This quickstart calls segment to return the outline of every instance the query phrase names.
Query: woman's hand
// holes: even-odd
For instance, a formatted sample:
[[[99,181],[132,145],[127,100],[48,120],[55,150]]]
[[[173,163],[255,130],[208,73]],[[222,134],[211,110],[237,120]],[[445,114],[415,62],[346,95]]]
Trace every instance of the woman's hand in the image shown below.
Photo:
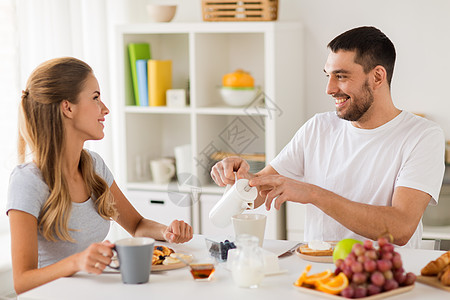
[[[107,266],[111,263],[111,259],[113,256],[112,247],[113,249],[114,245],[108,241],[103,241],[105,242],[91,244],[88,248],[78,254],[77,261],[76,259],[78,269],[85,271],[89,273],[97,274],[101,274],[105,268]]]
[[[193,235],[193,231],[191,226],[183,221],[179,220],[175,220],[171,222],[171,224],[163,231],[163,236],[165,240],[171,243],[183,243],[188,241],[192,239]]]
[[[213,166],[211,172],[211,176],[217,185],[221,186],[225,186],[228,184],[234,184],[235,180],[235,176],[234,171],[238,180],[244,178],[248,179],[252,177],[248,172],[250,168],[249,164],[243,159],[239,157],[228,157],[217,163]]]

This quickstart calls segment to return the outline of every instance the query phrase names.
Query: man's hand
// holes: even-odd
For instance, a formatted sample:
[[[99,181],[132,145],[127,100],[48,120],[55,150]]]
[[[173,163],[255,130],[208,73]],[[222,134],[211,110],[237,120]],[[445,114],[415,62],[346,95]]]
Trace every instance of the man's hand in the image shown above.
[[[309,203],[310,196],[315,186],[279,175],[268,175],[266,176],[261,176],[253,178],[249,181],[249,185],[257,187],[261,196],[265,199],[266,210],[270,210],[273,200],[276,198],[274,206],[277,210],[280,209],[282,203],[289,201],[297,202],[305,204]]]
[[[217,163],[213,166],[211,172],[211,176],[217,185],[221,186],[225,186],[228,184],[234,184],[235,178],[240,179],[244,178],[248,179],[253,176],[248,172],[250,168],[249,164],[246,161],[239,157],[228,157]],[[236,175],[233,173],[236,172]]]

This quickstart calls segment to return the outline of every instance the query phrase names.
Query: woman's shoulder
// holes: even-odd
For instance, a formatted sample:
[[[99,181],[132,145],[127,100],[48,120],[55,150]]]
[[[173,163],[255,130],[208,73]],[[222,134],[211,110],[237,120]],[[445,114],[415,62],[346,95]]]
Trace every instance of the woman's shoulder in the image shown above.
[[[16,166],[13,170],[10,177],[8,193],[10,198],[15,195],[18,198],[23,198],[25,195],[34,197],[45,196],[49,194],[49,189],[42,176],[42,174],[38,167],[33,163],[27,163]]]

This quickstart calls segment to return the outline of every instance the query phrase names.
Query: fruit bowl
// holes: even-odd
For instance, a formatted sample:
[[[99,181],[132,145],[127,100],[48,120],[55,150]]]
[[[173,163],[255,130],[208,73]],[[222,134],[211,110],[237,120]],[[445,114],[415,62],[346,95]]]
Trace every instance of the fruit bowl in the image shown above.
[[[225,103],[231,106],[239,107],[247,105],[251,103],[261,91],[257,88],[251,87],[246,88],[236,87],[223,87],[219,89],[222,98]]]
[[[146,8],[147,8],[147,12],[149,17],[152,22],[169,22],[174,18],[177,6],[178,5],[166,5],[152,4],[148,4]]]

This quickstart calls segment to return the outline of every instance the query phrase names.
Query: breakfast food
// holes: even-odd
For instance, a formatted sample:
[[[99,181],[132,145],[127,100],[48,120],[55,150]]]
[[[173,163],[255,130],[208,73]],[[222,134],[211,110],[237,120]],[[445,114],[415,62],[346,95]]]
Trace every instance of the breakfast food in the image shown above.
[[[333,248],[330,243],[318,241],[312,241],[307,244],[302,244],[299,248],[300,253],[307,255],[316,256],[331,256],[333,253]]]
[[[218,260],[223,261],[227,261],[228,255],[228,250],[237,248],[236,247],[236,245],[228,240],[223,241],[225,242],[215,242],[211,241],[211,244],[209,248],[210,255]]]
[[[175,252],[174,250],[165,246],[154,246],[154,248],[152,260],[152,265],[159,265],[163,264],[164,260],[168,257],[173,253]]]
[[[421,271],[421,275],[428,276],[432,276],[436,275],[440,272],[447,266],[450,264],[450,250],[442,255],[437,259],[428,263]]]
[[[337,259],[335,262],[336,269],[333,273],[329,270],[307,276],[311,267],[305,269],[294,284],[296,286],[313,289],[326,293],[338,295],[348,298],[360,298],[377,294],[393,290],[399,287],[413,285],[417,277],[411,272],[406,273],[403,268],[402,260],[399,253],[394,250],[394,246],[388,242],[387,238],[383,237],[378,240],[379,249],[375,249],[371,240],[364,241],[363,244],[355,243],[350,253],[343,259]]]
[[[450,251],[447,251],[447,252],[443,254],[438,258],[435,260],[428,263],[421,271],[421,275],[428,276],[437,276],[437,278],[442,284],[446,286],[450,286]]]

